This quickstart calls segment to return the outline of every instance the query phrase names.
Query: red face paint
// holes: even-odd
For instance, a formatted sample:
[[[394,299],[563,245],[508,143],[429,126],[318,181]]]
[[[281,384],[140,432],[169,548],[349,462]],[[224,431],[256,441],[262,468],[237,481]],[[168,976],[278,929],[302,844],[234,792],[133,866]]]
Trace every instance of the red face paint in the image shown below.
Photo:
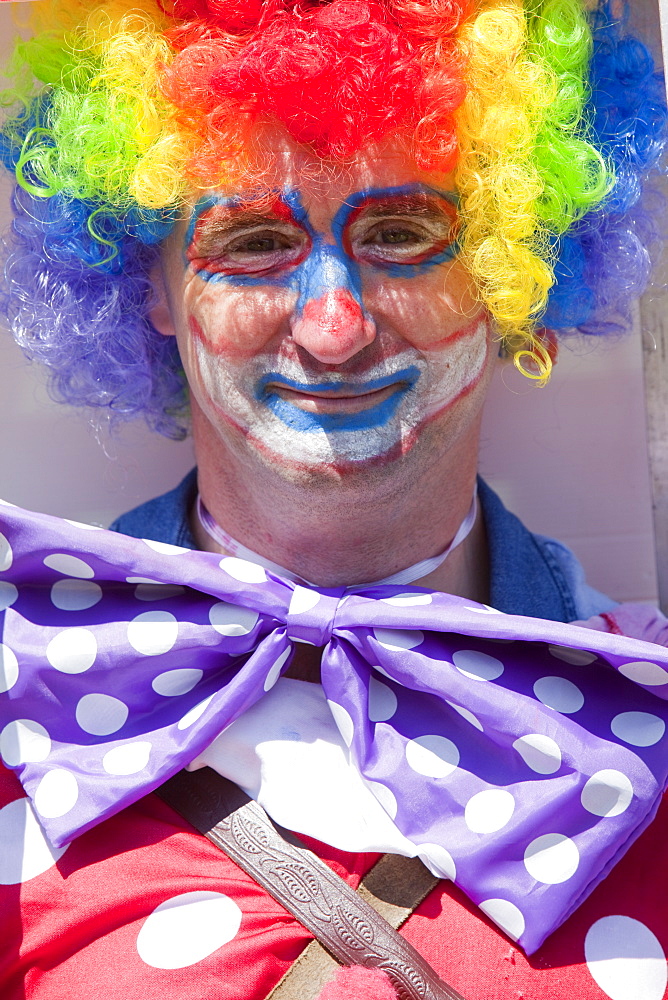
[[[305,304],[301,319],[301,324],[309,324],[324,333],[338,338],[345,339],[363,322],[363,315],[360,305],[355,301],[350,292],[344,289],[337,289],[327,292],[316,300],[310,300]]]

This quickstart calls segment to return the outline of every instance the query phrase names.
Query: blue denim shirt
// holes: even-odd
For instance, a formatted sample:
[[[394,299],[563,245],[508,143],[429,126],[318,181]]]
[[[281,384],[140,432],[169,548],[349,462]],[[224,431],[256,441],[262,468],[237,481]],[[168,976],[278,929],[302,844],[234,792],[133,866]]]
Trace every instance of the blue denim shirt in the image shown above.
[[[586,584],[582,567],[569,549],[557,541],[528,531],[514,514],[509,512],[492,489],[479,478],[478,487],[481,507],[487,531],[490,560],[490,605],[503,612],[566,622],[589,617],[615,607],[615,602]],[[188,516],[197,492],[196,469],[193,469],[174,490],[149,501],[120,516],[111,526],[112,530],[136,537],[145,537],[194,549],[196,544],[190,529]]]

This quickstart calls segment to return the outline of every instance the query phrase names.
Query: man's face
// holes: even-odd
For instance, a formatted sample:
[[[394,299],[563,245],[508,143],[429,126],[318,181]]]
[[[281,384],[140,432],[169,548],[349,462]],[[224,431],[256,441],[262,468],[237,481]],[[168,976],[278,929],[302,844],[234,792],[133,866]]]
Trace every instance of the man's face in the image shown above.
[[[420,441],[442,448],[473,424],[481,409],[492,364],[487,316],[478,303],[470,277],[457,258],[457,199],[450,179],[418,171],[406,157],[389,148],[372,158],[360,155],[352,164],[310,182],[306,156],[286,150],[275,158],[266,186],[269,193],[208,194],[195,203],[189,220],[177,227],[164,249],[163,268],[173,325],[192,394],[194,411],[223,445],[236,451],[248,449],[284,470],[345,474],[370,465],[383,466],[408,456]]]

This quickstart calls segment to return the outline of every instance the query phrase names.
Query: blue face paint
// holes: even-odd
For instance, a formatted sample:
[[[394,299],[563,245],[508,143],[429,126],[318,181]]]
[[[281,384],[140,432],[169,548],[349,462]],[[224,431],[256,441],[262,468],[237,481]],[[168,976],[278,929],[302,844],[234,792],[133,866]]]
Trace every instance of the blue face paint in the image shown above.
[[[195,204],[188,226],[185,239],[185,249],[188,249],[192,244],[197,223],[202,214],[215,206],[220,205],[232,207],[240,202],[237,197],[224,198],[215,196],[209,196],[201,199]]]
[[[301,314],[307,302],[319,299],[326,294],[340,289],[348,292],[362,309],[361,275],[356,262],[349,259],[339,247],[326,244],[320,235],[313,240],[313,249],[305,261],[299,266],[298,285],[299,296],[296,307],[296,316]]]
[[[284,191],[283,200],[291,209],[296,219],[308,233],[312,241],[312,251],[298,269],[297,282],[299,297],[296,308],[296,314],[300,316],[307,301],[318,299],[328,292],[341,289],[349,292],[355,301],[362,307],[361,275],[358,264],[345,253],[342,242],[334,231],[335,245],[328,244],[321,233],[316,232],[311,225],[306,211],[302,203],[299,190],[293,189]]]
[[[415,385],[420,376],[420,371],[415,365],[386,376],[362,383],[326,382],[316,384],[293,381],[278,373],[267,373],[257,382],[256,399],[271,410],[285,425],[294,430],[305,432],[357,431],[381,426],[391,419],[405,396]],[[309,393],[324,391],[351,389],[357,391],[372,392],[396,383],[397,387],[392,395],[375,405],[356,413],[342,414],[320,414],[304,411],[298,406],[282,398],[268,388],[270,384],[283,385],[294,390]]]

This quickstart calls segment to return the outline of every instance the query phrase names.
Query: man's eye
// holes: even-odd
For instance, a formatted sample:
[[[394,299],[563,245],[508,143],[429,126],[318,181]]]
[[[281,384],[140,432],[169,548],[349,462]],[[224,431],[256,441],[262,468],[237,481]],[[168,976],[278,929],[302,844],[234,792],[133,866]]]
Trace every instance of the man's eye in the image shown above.
[[[352,240],[351,247],[356,258],[381,265],[386,264],[409,264],[428,259],[442,252],[452,241],[452,228],[450,223],[428,227],[405,223],[401,221],[389,220],[375,224]]]
[[[294,266],[300,262],[308,250],[309,240],[303,231],[296,229],[283,232],[278,229],[265,227],[247,232],[202,234],[186,252],[194,271],[224,274],[259,274]]]
[[[457,232],[457,222],[454,206],[448,206],[442,209],[424,210],[414,212],[402,211],[380,218],[363,214],[354,221],[347,235],[347,245],[351,254],[359,261],[383,268],[445,261],[448,257],[448,248],[453,247]]]
[[[291,244],[288,238],[280,234],[264,234],[248,236],[233,242],[228,248],[229,253],[243,254],[246,253],[252,254],[257,253],[261,254],[272,253],[291,248]]]
[[[382,230],[378,235],[378,241],[385,244],[403,244],[413,242],[417,239],[416,234],[405,229],[393,228]]]
[[[362,245],[367,246],[372,246],[412,244],[426,242],[428,238],[426,234],[417,231],[409,227],[397,225],[374,226],[365,236],[362,241]]]

